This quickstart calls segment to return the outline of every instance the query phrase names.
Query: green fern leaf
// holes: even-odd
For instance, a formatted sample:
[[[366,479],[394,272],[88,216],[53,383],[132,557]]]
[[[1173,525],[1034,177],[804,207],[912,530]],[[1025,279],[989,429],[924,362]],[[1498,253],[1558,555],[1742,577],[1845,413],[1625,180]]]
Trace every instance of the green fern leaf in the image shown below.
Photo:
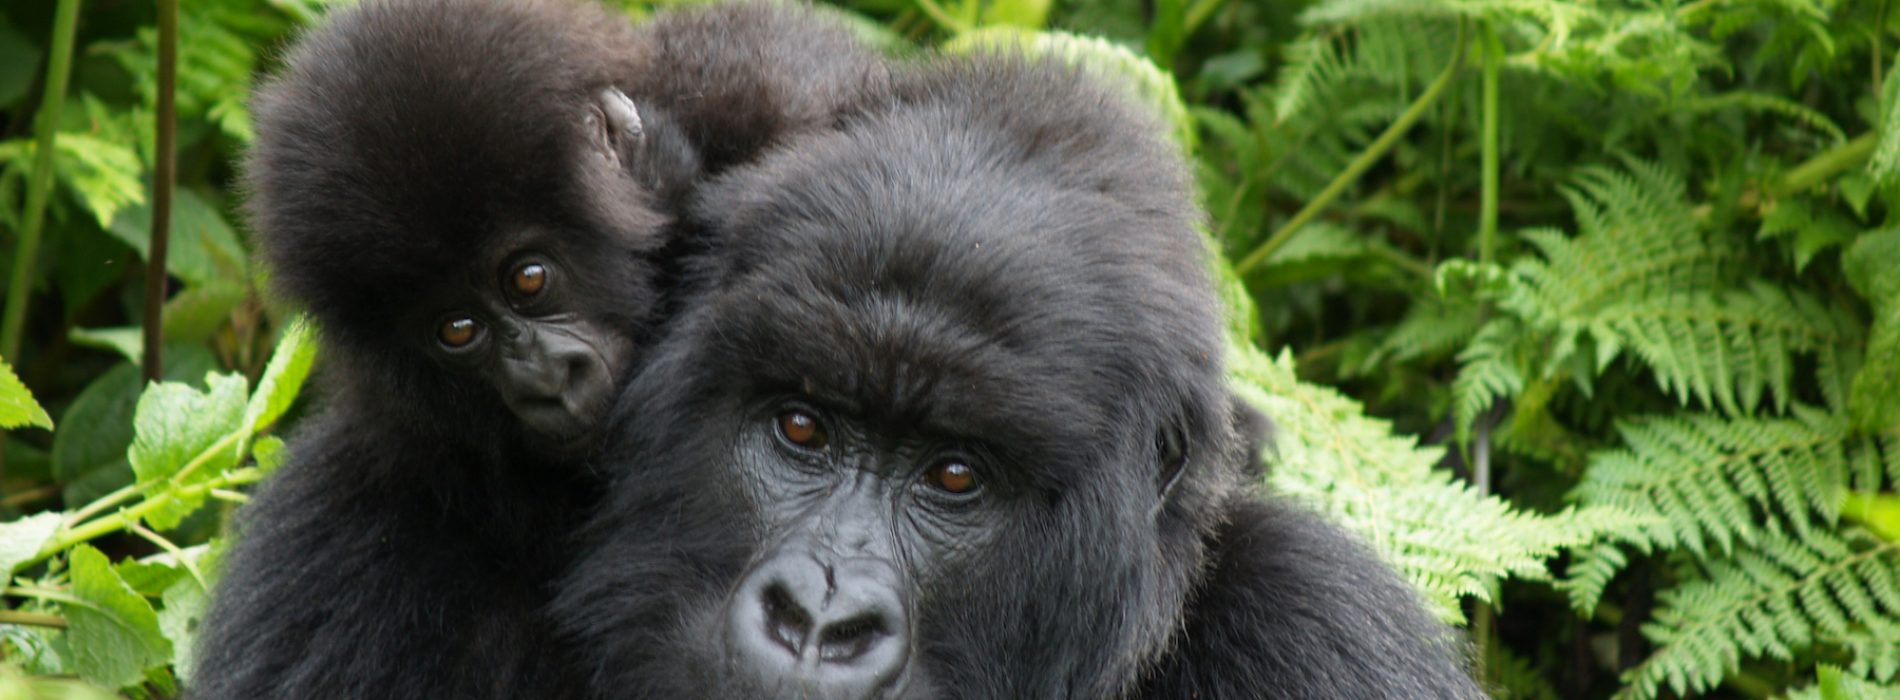
[[[1595,453],[1574,497],[1585,506],[1606,506],[1651,517],[1641,525],[1618,529],[1619,537],[1643,550],[1686,548],[1702,560],[1728,554],[1791,530],[1806,538],[1815,522],[1838,523],[1851,475],[1892,458],[1870,441],[1855,436],[1845,416],[1796,405],[1791,418],[1725,418],[1708,414],[1690,414],[1619,423],[1618,430],[1625,447]],[[1579,611],[1592,611],[1603,588],[1627,560],[1611,544],[1603,543],[1584,551],[1574,563],[1563,587]],[[1863,475],[1854,481],[1868,483]]]
[[[1704,576],[1661,593],[1652,621],[1642,626],[1644,635],[1657,646],[1654,654],[1624,675],[1629,684],[1617,697],[1641,700],[1657,697],[1665,686],[1678,695],[1709,691],[1748,659],[1767,657],[1787,661],[1811,647],[1823,635],[1844,636],[1864,625],[1900,625],[1900,546],[1851,529],[1845,533],[1811,532],[1798,539],[1781,533],[1763,535],[1757,548],[1740,551],[1733,558],[1710,563]]]

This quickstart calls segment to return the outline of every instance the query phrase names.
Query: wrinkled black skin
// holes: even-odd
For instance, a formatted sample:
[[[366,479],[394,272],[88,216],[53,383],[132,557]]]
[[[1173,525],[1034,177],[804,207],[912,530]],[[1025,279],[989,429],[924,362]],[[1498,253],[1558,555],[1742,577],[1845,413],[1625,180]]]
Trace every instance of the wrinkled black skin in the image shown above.
[[[1256,492],[1264,423],[1224,388],[1220,324],[1186,174],[1159,124],[1092,80],[1065,69],[994,55],[967,62],[936,60],[896,79],[892,101],[833,132],[810,135],[700,190],[696,212],[716,239],[701,290],[622,395],[604,465],[618,481],[586,534],[590,547],[553,606],[564,631],[588,652],[597,697],[653,698],[1478,698],[1451,632],[1430,618],[1403,582],[1342,531]],[[803,672],[776,671],[823,641],[771,635],[840,614],[870,619],[872,652]],[[811,615],[757,625],[753,591],[789,560],[827,569],[807,579]],[[945,458],[973,465],[983,484],[974,497],[934,491],[925,475]],[[816,416],[829,442],[802,447],[777,426],[788,410]],[[894,611],[848,601],[896,600]]]
[[[583,462],[598,440],[597,422],[649,342],[665,301],[678,208],[699,179],[746,157],[716,148],[702,159],[697,137],[763,146],[796,129],[826,128],[851,92],[884,76],[876,58],[841,29],[796,9],[751,5],[684,10],[638,29],[597,7],[549,1],[370,0],[334,15],[288,53],[285,72],[261,90],[254,109],[258,139],[245,165],[258,246],[280,295],[308,309],[322,328],[320,407],[291,440],[288,460],[238,516],[239,539],[199,639],[191,698],[565,698],[575,689],[542,610],[557,573],[572,563],[568,535],[597,499],[603,485]],[[577,342],[599,362],[560,392],[566,399],[602,390],[601,405],[550,424],[510,409],[505,357],[558,373]],[[466,352],[449,352],[436,339],[437,324],[450,312],[475,313],[491,333]],[[529,257],[552,267],[548,289],[531,301],[504,292],[513,264]],[[639,139],[614,129],[601,95],[611,87],[630,97],[642,121]],[[508,348],[503,330],[529,327],[531,340]],[[690,92],[682,74],[723,81]]]

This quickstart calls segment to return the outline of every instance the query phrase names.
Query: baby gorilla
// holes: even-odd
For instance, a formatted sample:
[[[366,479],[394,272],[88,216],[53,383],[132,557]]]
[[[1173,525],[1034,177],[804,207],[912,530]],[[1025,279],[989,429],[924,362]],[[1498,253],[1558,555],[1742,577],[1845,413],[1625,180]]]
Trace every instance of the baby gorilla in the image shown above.
[[[994,55],[971,62],[935,61],[895,80],[893,103],[835,131],[811,135],[702,189],[695,211],[718,236],[707,284],[623,395],[610,457],[621,479],[588,534],[594,543],[555,603],[564,628],[593,654],[594,684],[602,697],[807,698],[1478,698],[1450,632],[1425,615],[1409,588],[1343,532],[1255,493],[1262,422],[1224,388],[1221,326],[1182,160],[1153,118],[1072,70]]]
[[[581,463],[620,384],[636,362],[662,304],[678,228],[672,212],[698,179],[801,130],[824,127],[886,77],[879,61],[844,29],[793,6],[738,4],[681,11],[639,28],[599,8],[553,1],[368,0],[303,38],[255,104],[257,143],[246,164],[259,246],[283,295],[306,306],[323,328],[326,404],[291,441],[289,460],[240,515],[241,534],[202,637],[192,694],[199,698],[554,697],[566,692],[541,609],[553,580],[572,560],[566,536],[596,499],[600,486]]]

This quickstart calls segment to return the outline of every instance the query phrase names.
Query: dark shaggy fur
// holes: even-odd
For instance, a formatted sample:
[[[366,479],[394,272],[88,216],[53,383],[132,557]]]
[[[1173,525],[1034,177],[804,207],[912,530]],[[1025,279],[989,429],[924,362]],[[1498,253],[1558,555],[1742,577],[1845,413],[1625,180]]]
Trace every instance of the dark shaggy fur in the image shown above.
[[[934,62],[896,80],[894,100],[834,132],[811,135],[701,190],[697,213],[718,236],[705,287],[622,396],[609,459],[619,482],[587,534],[593,545],[556,600],[557,618],[589,655],[599,696],[667,698],[1477,698],[1449,631],[1423,613],[1411,590],[1349,537],[1311,516],[1257,495],[1259,421],[1224,388],[1220,326],[1186,174],[1158,124],[1116,94],[1069,70],[1005,57]],[[981,489],[952,495],[938,478],[946,464],[973,467]],[[750,598],[765,575],[763,604]]]
[[[255,108],[258,140],[246,166],[259,247],[280,294],[306,307],[322,325],[324,408],[293,437],[289,460],[239,516],[239,540],[201,636],[191,695],[198,698],[557,697],[570,692],[542,608],[552,579],[571,561],[567,535],[601,488],[582,465],[587,436],[552,438],[528,428],[496,392],[496,367],[446,361],[430,332],[448,298],[494,293],[496,265],[527,245],[559,263],[560,297],[526,315],[590,341],[607,375],[588,375],[589,386],[610,385],[643,354],[668,275],[668,238],[678,233],[671,210],[703,173],[738,163],[792,132],[828,126],[860,90],[874,91],[885,76],[879,61],[843,29],[794,6],[740,4],[683,10],[637,29],[603,9],[551,0],[371,0],[338,12],[290,51],[285,72],[260,92]],[[598,125],[582,118],[608,86],[631,95],[643,121],[645,149],[611,156],[597,149]]]

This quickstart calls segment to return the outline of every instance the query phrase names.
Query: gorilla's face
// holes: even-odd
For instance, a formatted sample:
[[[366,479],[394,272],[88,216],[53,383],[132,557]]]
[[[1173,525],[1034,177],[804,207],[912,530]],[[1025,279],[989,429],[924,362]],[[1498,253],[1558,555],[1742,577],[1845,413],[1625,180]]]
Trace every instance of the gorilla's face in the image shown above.
[[[556,611],[596,661],[599,687],[640,697],[785,698],[1110,698],[1131,686],[1180,627],[1186,591],[1202,569],[1230,445],[1215,312],[1185,190],[1165,151],[1092,113],[1102,102],[1061,72],[1019,73],[1024,106],[1051,94],[1084,93],[1058,108],[987,111],[991,92],[920,87],[917,104],[817,137],[702,189],[697,215],[717,237],[703,271],[713,283],[689,302],[621,398],[611,469],[625,475],[590,535],[597,543],[562,590]]]
[[[633,507],[663,514],[689,510],[724,526],[723,547],[689,568],[712,573],[672,590],[692,599],[661,619],[689,621],[673,644],[685,648],[691,680],[663,691],[724,698],[1108,697],[1133,679],[1175,626],[1199,541],[1162,509],[1189,455],[1194,377],[1205,372],[1184,349],[1122,314],[1139,288],[1111,268],[1087,269],[1037,245],[1020,227],[1040,223],[936,216],[924,207],[868,226],[779,220],[757,266],[741,263],[734,280],[683,324],[645,380],[668,385],[641,413],[656,418],[634,428],[649,451],[635,458],[633,487],[685,480],[679,500]],[[683,550],[706,538],[662,530],[626,534]],[[615,669],[649,684],[666,672]]]

